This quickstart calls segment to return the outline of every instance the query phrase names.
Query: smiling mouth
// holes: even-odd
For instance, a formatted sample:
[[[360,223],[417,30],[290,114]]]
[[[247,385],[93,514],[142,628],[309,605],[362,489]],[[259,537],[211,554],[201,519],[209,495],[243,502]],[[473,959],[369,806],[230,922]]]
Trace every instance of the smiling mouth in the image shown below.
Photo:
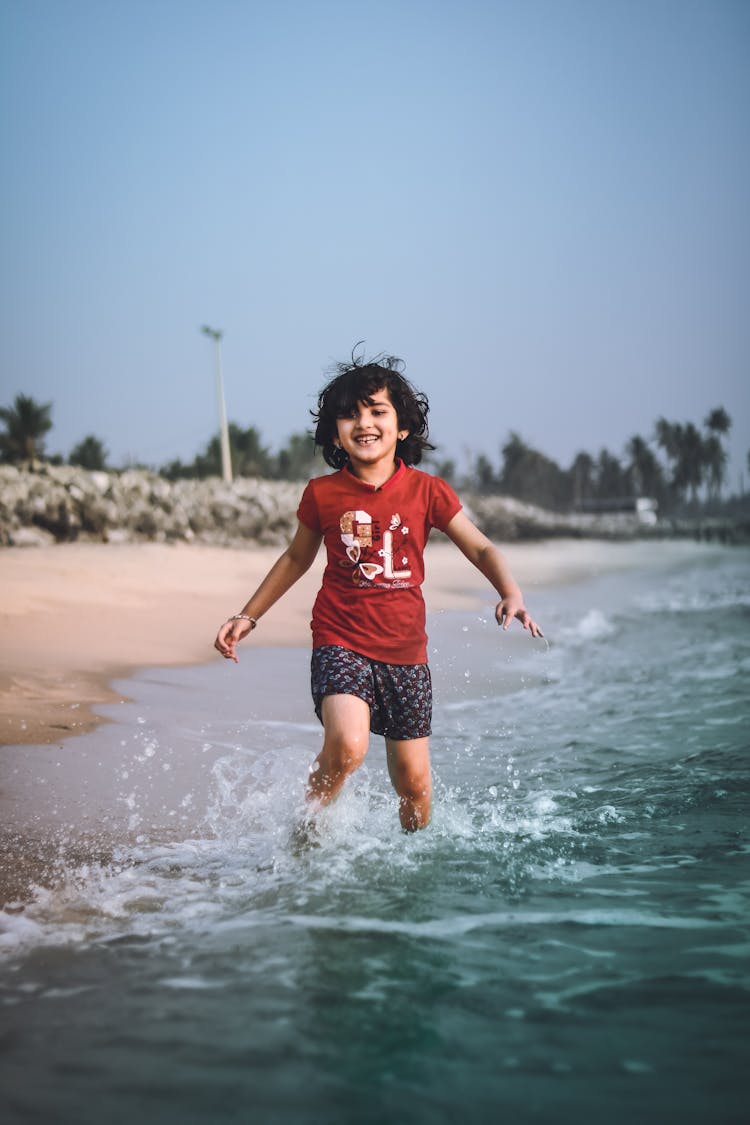
[[[354,440],[356,444],[371,444],[379,440],[378,436],[374,435],[370,435],[368,436],[363,436],[355,438]]]

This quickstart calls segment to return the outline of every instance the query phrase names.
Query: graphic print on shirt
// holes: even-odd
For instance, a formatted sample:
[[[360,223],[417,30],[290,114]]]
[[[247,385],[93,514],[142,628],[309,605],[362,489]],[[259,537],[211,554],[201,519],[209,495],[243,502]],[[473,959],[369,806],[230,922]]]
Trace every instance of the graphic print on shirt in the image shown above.
[[[412,576],[411,569],[407,569],[408,557],[404,552],[404,539],[409,533],[409,528],[403,524],[399,514],[393,514],[389,522],[389,528],[381,534],[379,526],[366,511],[359,510],[345,512],[340,519],[341,538],[346,548],[347,559],[340,560],[340,566],[353,566],[352,579],[354,584],[363,585],[372,581],[380,575],[391,583],[409,585],[404,581]],[[363,550],[369,550],[382,539],[382,547],[377,550],[377,556],[383,560],[382,564],[363,560]],[[399,570],[394,567],[394,548],[400,552]],[[398,537],[398,543],[394,544],[394,536]]]

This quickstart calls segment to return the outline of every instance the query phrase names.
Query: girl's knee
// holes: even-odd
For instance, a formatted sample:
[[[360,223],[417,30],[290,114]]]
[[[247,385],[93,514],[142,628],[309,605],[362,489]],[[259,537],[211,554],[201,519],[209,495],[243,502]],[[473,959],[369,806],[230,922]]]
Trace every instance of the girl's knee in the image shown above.
[[[409,742],[388,741],[387,745],[389,773],[393,787],[401,798],[414,801],[428,800],[431,792],[431,774],[429,752],[429,745],[426,738]]]
[[[394,787],[400,797],[412,800],[416,800],[429,797],[431,793],[431,777],[429,768],[425,769],[418,769],[407,767],[402,767],[395,770]]]
[[[337,773],[350,773],[360,765],[366,756],[369,744],[369,706],[357,696],[325,696],[322,702],[321,710],[324,729],[324,740],[320,758],[328,770]]]
[[[339,773],[351,773],[361,765],[367,753],[368,747],[368,740],[365,736],[355,735],[342,736],[338,735],[330,735],[327,732],[321,757],[329,771]]]

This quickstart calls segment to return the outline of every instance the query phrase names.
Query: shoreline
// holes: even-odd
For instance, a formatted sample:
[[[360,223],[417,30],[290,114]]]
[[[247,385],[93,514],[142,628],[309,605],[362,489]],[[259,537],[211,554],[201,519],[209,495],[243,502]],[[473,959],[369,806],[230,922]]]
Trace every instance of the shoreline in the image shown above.
[[[0,552],[0,625],[4,641],[0,658],[0,745],[51,745],[110,721],[93,710],[126,698],[111,685],[146,668],[208,664],[220,659],[211,646],[219,624],[240,608],[279,555],[279,547],[228,548],[197,545],[73,543],[40,550],[7,547]],[[664,567],[704,552],[731,549],[679,541],[660,542],[559,539],[530,543],[510,543],[501,547],[533,613],[533,589],[567,584],[621,569]],[[428,614],[491,605],[493,595],[488,583],[446,539],[436,537],[427,547],[424,591]],[[324,565],[323,550],[311,569],[262,620],[250,643],[264,647],[309,646],[309,617]]]

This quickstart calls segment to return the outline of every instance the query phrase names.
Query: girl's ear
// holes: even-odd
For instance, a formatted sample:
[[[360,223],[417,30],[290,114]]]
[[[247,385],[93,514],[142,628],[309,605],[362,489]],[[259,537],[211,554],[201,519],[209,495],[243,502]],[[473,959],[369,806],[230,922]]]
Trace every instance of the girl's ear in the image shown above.
[[[403,441],[407,437],[409,433],[408,429],[403,431],[399,431],[397,435],[398,436],[398,440]]]

